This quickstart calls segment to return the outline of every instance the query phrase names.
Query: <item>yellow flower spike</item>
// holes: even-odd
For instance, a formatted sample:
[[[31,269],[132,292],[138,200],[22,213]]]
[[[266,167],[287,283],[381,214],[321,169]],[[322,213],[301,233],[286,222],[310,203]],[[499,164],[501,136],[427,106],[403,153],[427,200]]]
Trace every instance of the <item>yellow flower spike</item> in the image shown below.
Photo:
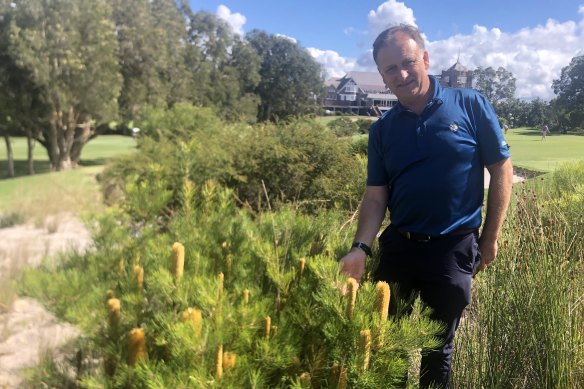
[[[118,274],[121,276],[125,274],[125,262],[123,258],[121,258],[118,262]]]
[[[135,265],[133,271],[134,269],[134,275],[138,288],[141,289],[143,288],[144,274],[144,268],[139,265]]]
[[[350,277],[347,281],[347,292],[348,300],[347,304],[346,313],[348,320],[352,319],[353,314],[355,306],[358,284],[355,279]]]
[[[306,261],[305,258],[300,258],[299,263],[299,270],[300,276],[302,276],[304,272],[305,268]]]
[[[175,242],[172,247],[172,257],[171,270],[172,274],[176,280],[180,279],[184,272],[185,249],[183,245],[179,242]]]
[[[332,367],[331,369],[332,379],[336,384],[336,389],[346,389],[347,387],[347,379],[346,368],[343,366],[335,362]]]
[[[224,352],[223,355],[223,369],[226,371],[234,367],[236,363],[236,353],[232,352]]]
[[[117,328],[121,320],[121,303],[119,299],[115,298],[110,298],[107,302],[108,316],[109,328],[113,330]]]
[[[129,336],[129,364],[134,365],[138,362],[146,357],[146,345],[145,334],[144,329],[140,328],[135,328],[130,331]]]
[[[243,293],[243,297],[244,305],[248,305],[249,301],[250,291],[248,289],[244,289]]]
[[[266,316],[264,320],[264,335],[266,340],[269,340],[270,336],[271,328],[271,318],[270,316]]]
[[[184,322],[188,322],[192,324],[196,337],[200,337],[202,329],[202,313],[199,309],[189,308],[181,313],[182,319]]]
[[[215,369],[216,377],[219,381],[222,377],[223,373],[223,345],[220,343],[217,347],[215,361]]]
[[[115,296],[115,294],[113,290],[112,289],[108,289],[106,293],[107,298],[110,299],[114,298]]]
[[[375,310],[379,315],[381,320],[383,321],[387,320],[388,316],[388,312],[390,299],[390,290],[389,286],[387,282],[380,281],[376,285],[376,295],[377,295],[375,303]]]
[[[304,372],[299,376],[299,380],[300,384],[304,387],[310,387],[311,381],[311,377],[310,373],[306,372]]]
[[[369,366],[370,355],[371,349],[371,334],[370,330],[360,330],[360,348],[363,356],[363,360],[362,371],[366,371]]]

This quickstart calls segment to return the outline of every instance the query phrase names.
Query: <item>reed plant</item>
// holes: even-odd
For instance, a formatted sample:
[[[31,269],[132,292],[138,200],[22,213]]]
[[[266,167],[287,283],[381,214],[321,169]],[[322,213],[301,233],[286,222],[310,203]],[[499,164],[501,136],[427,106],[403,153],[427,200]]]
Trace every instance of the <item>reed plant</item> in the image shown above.
[[[459,331],[455,351],[453,387],[473,387],[498,388],[580,388],[584,380],[584,270],[583,221],[584,191],[579,192],[578,174],[568,179],[565,170],[571,167],[564,167],[559,171],[560,177],[552,175],[551,180],[541,180],[522,185],[515,193],[516,198],[504,228],[497,261],[476,277],[474,286],[473,303],[467,312]]]

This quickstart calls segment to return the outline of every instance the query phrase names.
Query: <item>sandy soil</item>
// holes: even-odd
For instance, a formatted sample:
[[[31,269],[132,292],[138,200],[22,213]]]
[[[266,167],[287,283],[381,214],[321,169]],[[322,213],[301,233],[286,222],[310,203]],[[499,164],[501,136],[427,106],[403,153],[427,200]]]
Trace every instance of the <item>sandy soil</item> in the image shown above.
[[[0,388],[18,388],[22,378],[22,371],[37,364],[40,357],[50,352],[58,353],[58,348],[79,333],[72,325],[60,322],[38,302],[31,298],[16,297],[9,311],[0,314]],[[91,245],[90,234],[84,225],[76,218],[68,214],[49,217],[41,228],[33,225],[23,225],[0,229],[0,283],[6,282],[24,266],[38,266],[44,258],[55,258],[57,253],[69,250],[88,250]]]

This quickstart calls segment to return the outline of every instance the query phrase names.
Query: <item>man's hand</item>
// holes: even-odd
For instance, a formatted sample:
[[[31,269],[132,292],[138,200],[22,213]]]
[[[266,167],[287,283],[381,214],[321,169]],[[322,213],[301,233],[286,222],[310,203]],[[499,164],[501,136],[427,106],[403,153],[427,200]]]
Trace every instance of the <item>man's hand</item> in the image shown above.
[[[481,237],[479,240],[479,247],[481,255],[481,261],[479,265],[479,271],[483,270],[491,263],[495,260],[497,255],[498,249],[498,244],[496,239],[488,239]]]
[[[364,272],[365,268],[366,254],[361,249],[357,248],[353,248],[348,254],[341,259],[342,271],[349,277],[353,278],[359,282]]]

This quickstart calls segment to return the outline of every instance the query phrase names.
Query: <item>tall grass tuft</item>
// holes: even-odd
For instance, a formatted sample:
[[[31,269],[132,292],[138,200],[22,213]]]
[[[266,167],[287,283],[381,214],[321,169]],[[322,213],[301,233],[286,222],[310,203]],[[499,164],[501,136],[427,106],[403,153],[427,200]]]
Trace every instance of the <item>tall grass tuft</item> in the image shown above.
[[[560,177],[552,176],[552,189],[547,181],[538,181],[524,185],[517,191],[515,206],[510,212],[501,240],[498,260],[475,279],[473,302],[460,328],[455,348],[454,388],[476,387],[493,388],[581,388],[584,381],[584,280],[581,273],[584,269],[583,219],[584,205],[584,185],[569,178],[563,167],[559,172]]]

